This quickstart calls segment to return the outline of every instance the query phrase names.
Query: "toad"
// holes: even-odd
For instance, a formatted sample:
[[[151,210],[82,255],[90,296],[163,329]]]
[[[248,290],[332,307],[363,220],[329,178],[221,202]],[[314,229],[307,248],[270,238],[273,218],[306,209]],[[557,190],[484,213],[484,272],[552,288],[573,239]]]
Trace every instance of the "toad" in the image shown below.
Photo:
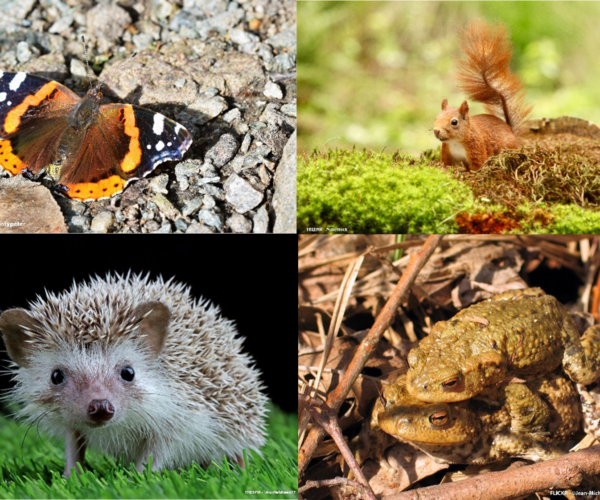
[[[518,457],[534,461],[539,461],[558,457],[566,452],[566,441],[581,428],[581,413],[578,394],[572,382],[562,375],[554,373],[544,378],[528,384],[531,391],[539,395],[547,405],[550,415],[547,432],[522,432],[514,428],[510,413],[505,406],[496,407],[482,401],[472,400],[455,403],[426,403],[413,398],[406,389],[406,376],[401,376],[394,384],[386,386],[381,397],[375,404],[370,425],[375,432],[382,431],[423,451],[440,463],[485,464],[502,460],[509,457]],[[518,394],[524,384],[513,383],[506,385],[506,390]],[[380,438],[373,443],[383,442]],[[523,408],[526,413],[530,408]]]
[[[552,296],[547,295],[539,288],[512,291],[497,295],[491,299],[471,306],[459,312],[450,320],[436,323],[429,334],[408,356],[407,390],[415,399],[431,403],[445,403],[462,401],[472,398],[488,388],[515,377],[526,380],[532,380],[551,372],[561,365],[573,382],[587,385],[600,376],[600,325],[592,326],[580,337],[574,320],[564,307]]]

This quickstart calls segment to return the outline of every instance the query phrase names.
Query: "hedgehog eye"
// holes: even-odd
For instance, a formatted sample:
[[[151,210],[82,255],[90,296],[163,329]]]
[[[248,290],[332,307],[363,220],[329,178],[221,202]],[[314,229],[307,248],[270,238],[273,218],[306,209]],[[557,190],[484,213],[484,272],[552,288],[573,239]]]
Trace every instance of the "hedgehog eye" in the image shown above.
[[[52,373],[51,380],[54,385],[60,385],[64,380],[64,375],[62,371],[57,369]]]
[[[121,371],[121,377],[126,381],[131,382],[134,378],[135,374],[133,368],[129,366],[125,366]]]

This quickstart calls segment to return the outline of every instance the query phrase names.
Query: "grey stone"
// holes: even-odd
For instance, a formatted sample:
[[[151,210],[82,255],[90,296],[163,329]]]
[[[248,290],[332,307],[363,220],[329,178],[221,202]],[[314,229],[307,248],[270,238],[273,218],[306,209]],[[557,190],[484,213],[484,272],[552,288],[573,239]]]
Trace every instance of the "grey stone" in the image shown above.
[[[296,233],[297,226],[296,209],[296,132],[293,133],[285,147],[274,178],[274,187],[273,206],[275,213],[275,222],[273,230],[274,233]]]
[[[268,81],[265,86],[263,93],[265,96],[274,99],[283,99],[283,93],[279,85],[273,82]]]
[[[99,3],[87,12],[87,16],[88,36],[96,38],[99,52],[107,52],[112,49],[114,44],[121,38],[126,27],[131,24],[132,20],[128,12],[124,9],[115,4],[111,4]]]
[[[153,233],[160,230],[160,225],[157,221],[153,220],[148,220],[143,226],[144,231],[148,233]]]
[[[232,232],[239,233],[250,233],[252,230],[252,223],[247,218],[242,215],[238,214],[233,214],[228,218],[227,223]]]
[[[264,195],[252,187],[250,183],[235,174],[232,174],[225,184],[226,200],[231,204],[232,204],[237,212],[243,214],[251,210],[262,202]]]
[[[193,214],[201,208],[203,201],[199,196],[185,202],[181,212],[185,216],[189,216]]]
[[[142,50],[150,45],[154,42],[154,38],[151,34],[143,33],[132,36],[132,40],[138,50]]]
[[[296,118],[297,114],[297,106],[295,101],[292,103],[286,104],[281,106],[281,112],[288,116]]]
[[[253,218],[253,233],[267,233],[268,229],[269,222],[269,218],[267,210],[263,204],[257,211]]]
[[[17,60],[21,63],[27,62],[31,59],[32,53],[27,42],[26,41],[22,41],[17,44],[16,54]]]
[[[73,57],[70,64],[70,73],[74,76],[82,78],[87,78],[87,69],[85,63]]]
[[[200,234],[211,234],[216,232],[211,228],[203,224],[199,223],[193,223],[187,228],[186,233],[187,234],[199,233]]]
[[[241,113],[239,109],[238,108],[234,108],[229,111],[222,116],[224,117],[222,117],[225,122],[229,123],[233,122],[233,121],[241,118]]]
[[[202,178],[198,180],[198,185],[201,185],[215,183],[219,183],[221,180],[219,176],[216,176],[212,177],[208,177]]]
[[[279,54],[270,60],[265,64],[267,71],[279,73],[283,73],[291,69],[296,67],[296,55],[295,52]]]
[[[66,216],[83,215],[87,209],[87,205],[81,201],[63,198],[59,198],[57,201],[63,212]]]
[[[161,174],[157,176],[150,179],[149,186],[154,193],[168,194],[167,186],[169,178],[167,174]],[[179,166],[180,164],[176,165]]]
[[[245,134],[240,150],[243,153],[247,153],[250,147],[252,140],[251,134]]]
[[[55,22],[53,24],[49,29],[49,33],[56,34],[61,33],[69,28],[73,22],[73,18],[72,15],[65,15],[59,19]]]
[[[103,210],[98,213],[92,220],[90,228],[92,232],[99,233],[107,233],[110,228],[114,222],[114,215],[111,211]]]
[[[198,220],[205,223],[207,225],[215,228],[221,232],[223,228],[223,221],[220,215],[205,209],[204,209],[199,212],[198,216]]]
[[[229,34],[230,40],[234,43],[240,45],[255,42],[259,42],[260,38],[253,34],[240,29],[235,28],[230,30]]]
[[[90,228],[90,219],[88,216],[78,215],[67,219],[67,224],[70,232],[77,233],[81,233],[88,232]]]
[[[204,195],[203,199],[203,203],[204,207],[205,208],[210,210],[216,206],[216,202],[214,198],[212,196],[208,195]]]
[[[218,168],[222,167],[230,161],[234,157],[239,146],[235,138],[230,134],[223,134],[215,145],[206,152],[205,159],[210,161]]]
[[[180,218],[175,221],[175,228],[177,231],[186,232],[187,229],[189,225],[184,219]]]
[[[227,103],[223,97],[219,96],[214,96],[210,97],[203,93],[199,98],[189,105],[187,109],[192,117],[192,120],[195,124],[202,125],[206,123],[210,120],[216,117],[228,108]]]
[[[155,233],[159,233],[168,234],[172,233],[172,228],[170,223],[166,221],[161,225],[161,227],[160,228],[152,232]]]
[[[287,29],[265,40],[265,42],[269,44],[273,47],[279,49],[284,49],[291,48],[296,46],[296,31],[292,29]]]

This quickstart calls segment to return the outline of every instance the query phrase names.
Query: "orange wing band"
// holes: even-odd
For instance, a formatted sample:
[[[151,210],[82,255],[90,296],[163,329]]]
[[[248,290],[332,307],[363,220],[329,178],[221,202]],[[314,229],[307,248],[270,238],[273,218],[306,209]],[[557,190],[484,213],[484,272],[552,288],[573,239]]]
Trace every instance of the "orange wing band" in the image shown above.
[[[133,171],[140,165],[141,161],[142,152],[139,140],[139,130],[136,126],[134,112],[131,105],[125,105],[124,110],[124,131],[130,138],[129,151],[121,163],[120,166],[123,172],[128,173]]]
[[[56,82],[49,82],[41,87],[34,95],[27,96],[23,101],[23,102],[7,113],[4,125],[5,134],[10,134],[17,130],[21,122],[21,118],[31,106],[37,106],[44,100],[50,98],[50,95],[58,88]]]
[[[25,168],[25,164],[14,154],[12,150],[12,146],[10,140],[0,140],[0,165],[7,171],[14,175],[18,174]]]
[[[65,184],[69,191],[65,194],[71,198],[83,201],[88,200],[95,200],[103,198],[107,198],[123,190],[127,181],[116,174],[106,179],[101,180],[95,183],[87,183]]]

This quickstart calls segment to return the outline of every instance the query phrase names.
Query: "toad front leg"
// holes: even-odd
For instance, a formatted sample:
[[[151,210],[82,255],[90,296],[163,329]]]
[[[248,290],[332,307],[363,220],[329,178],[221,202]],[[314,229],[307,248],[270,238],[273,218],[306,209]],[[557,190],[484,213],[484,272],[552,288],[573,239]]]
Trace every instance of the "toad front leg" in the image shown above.
[[[586,330],[580,340],[575,334],[566,345],[563,360],[563,366],[565,371],[573,381],[579,384],[587,385],[593,382],[600,377],[600,325],[595,325]],[[566,319],[565,323],[565,328],[576,330],[573,320],[569,318],[570,322]]]

